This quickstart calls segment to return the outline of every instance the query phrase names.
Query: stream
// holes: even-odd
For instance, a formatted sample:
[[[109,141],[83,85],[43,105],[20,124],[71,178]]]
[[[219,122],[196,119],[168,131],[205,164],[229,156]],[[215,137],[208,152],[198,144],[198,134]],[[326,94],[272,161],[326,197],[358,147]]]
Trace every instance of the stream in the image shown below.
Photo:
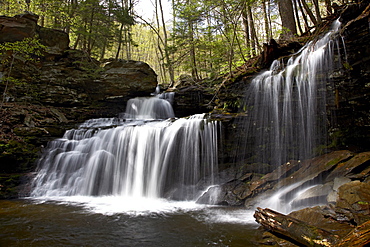
[[[252,216],[253,212],[238,208],[222,207],[198,205],[192,202],[172,202],[164,200],[143,201],[141,205],[137,205],[137,210],[132,209],[136,205],[123,205],[125,198],[109,197],[92,198],[82,197],[62,198],[58,201],[47,201],[40,199],[4,200],[0,201],[0,246],[169,246],[185,247],[192,246],[258,246],[257,240],[261,234]],[[117,206],[118,200],[122,200],[121,206]]]

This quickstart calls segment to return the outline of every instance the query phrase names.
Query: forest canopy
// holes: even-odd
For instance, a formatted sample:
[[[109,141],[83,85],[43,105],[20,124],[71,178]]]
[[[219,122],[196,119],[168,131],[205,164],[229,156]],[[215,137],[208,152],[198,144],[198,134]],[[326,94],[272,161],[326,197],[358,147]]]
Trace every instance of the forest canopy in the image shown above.
[[[168,0],[171,10],[164,10],[165,0],[27,0],[19,2],[18,0],[0,0],[0,15],[12,16],[27,11],[37,14],[39,18],[38,25],[46,27],[62,30],[69,34],[71,42],[69,46],[73,49],[80,49],[96,59],[103,60],[109,58],[144,61],[150,64],[159,75],[159,82],[173,84],[177,77],[185,74],[190,75],[195,80],[206,78],[211,78],[219,74],[228,72],[243,64],[262,50],[263,43],[267,43],[272,39],[290,40],[299,35],[308,34],[313,31],[315,26],[320,25],[324,18],[334,12],[336,7],[346,3],[329,0],[180,0]],[[144,1],[153,7],[153,18],[149,19],[139,15],[138,6],[139,1]],[[172,18],[167,21],[164,12],[170,11]]]

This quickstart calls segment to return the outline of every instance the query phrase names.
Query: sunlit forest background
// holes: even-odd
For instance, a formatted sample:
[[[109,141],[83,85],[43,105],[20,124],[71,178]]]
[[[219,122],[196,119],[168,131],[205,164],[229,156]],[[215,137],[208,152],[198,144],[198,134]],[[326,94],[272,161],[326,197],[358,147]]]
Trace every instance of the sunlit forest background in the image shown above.
[[[177,0],[29,0],[23,1],[13,0],[0,0],[0,15],[13,16],[28,11],[39,15],[38,25],[62,30],[68,33],[70,37],[70,48],[82,50],[100,62],[110,58],[130,60],[138,60],[146,62],[158,73],[159,83],[172,84],[181,76],[185,75],[190,76],[195,80],[206,78],[212,78],[220,74],[229,72],[242,65],[252,57],[261,52],[264,43],[268,43],[271,39],[290,40],[299,35],[311,34],[315,26],[320,25],[324,18],[335,11],[335,7],[343,3],[326,0]]]

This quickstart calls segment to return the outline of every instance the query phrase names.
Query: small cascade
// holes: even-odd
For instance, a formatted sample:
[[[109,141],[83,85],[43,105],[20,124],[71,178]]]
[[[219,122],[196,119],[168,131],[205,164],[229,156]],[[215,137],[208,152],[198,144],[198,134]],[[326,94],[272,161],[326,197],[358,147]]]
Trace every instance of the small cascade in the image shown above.
[[[36,197],[87,196],[105,196],[109,195],[136,198],[166,198],[180,200],[195,200],[205,187],[215,183],[213,176],[217,173],[217,134],[219,127],[217,122],[207,120],[204,114],[196,115],[186,119],[173,119],[173,113],[171,105],[165,100],[155,97],[151,98],[136,98],[128,102],[127,106],[126,119],[114,118],[88,120],[76,129],[68,130],[63,137],[50,142],[39,162],[37,175],[34,180],[31,196]],[[208,182],[197,185],[206,178]]]
[[[175,117],[172,107],[170,102],[164,99],[160,99],[159,97],[153,97],[147,98],[139,97],[137,98],[130,99],[127,103],[126,111],[124,115],[124,119],[135,119],[154,120],[171,118]]]
[[[274,61],[269,70],[262,73],[253,79],[247,90],[244,108],[246,115],[242,130],[245,135],[240,142],[241,151],[249,163],[266,163],[276,167],[290,160],[302,160],[311,157],[319,145],[325,145],[327,129],[326,116],[327,92],[326,88],[330,85],[330,74],[337,65],[334,60],[334,51],[339,48],[339,42],[336,38],[341,22],[336,21],[330,31],[320,39],[310,42],[285,63],[281,60]]]

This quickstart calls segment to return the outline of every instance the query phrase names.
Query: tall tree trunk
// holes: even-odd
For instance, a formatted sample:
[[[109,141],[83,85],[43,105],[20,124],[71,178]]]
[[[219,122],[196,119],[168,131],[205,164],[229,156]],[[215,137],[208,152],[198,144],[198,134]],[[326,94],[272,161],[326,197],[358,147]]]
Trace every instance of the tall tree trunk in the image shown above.
[[[106,42],[107,44],[106,39],[103,43],[103,45],[101,49],[100,57],[100,61],[102,61],[104,59],[106,48]]]
[[[157,40],[156,38],[157,44],[157,57],[160,62],[160,69],[163,75],[165,74],[165,66],[163,60],[164,62],[165,57],[163,49],[167,49],[166,48],[166,46],[165,42],[161,36],[160,30],[159,11],[161,11],[159,5],[158,1],[160,1],[161,0],[156,0],[155,3],[155,15],[157,26],[156,32],[155,32],[157,35]],[[159,55],[158,53],[159,50]],[[162,47],[163,45],[163,48]]]
[[[119,33],[118,41],[118,45],[115,58],[116,60],[119,59],[120,54],[122,45],[122,35],[124,24],[121,24],[120,30]]]
[[[297,31],[296,24],[294,16],[292,0],[278,0],[279,13],[281,18],[282,24],[282,32],[281,37],[283,38],[287,38],[289,39],[292,35],[296,35]]]
[[[126,26],[124,29],[124,41],[126,53],[126,58],[127,60],[131,60],[131,31],[129,26]]]
[[[300,0],[296,0],[298,4],[300,11],[301,11],[304,22],[305,28],[305,32],[308,32],[309,30],[309,26],[307,17],[304,13],[304,11]]]
[[[310,19],[314,25],[317,25],[317,21],[315,17],[307,4],[305,0],[301,0],[301,2],[306,12],[310,18]]]
[[[326,15],[328,15],[332,14],[332,8],[331,4],[332,6],[331,0],[325,0],[326,9],[327,11]]]
[[[255,28],[252,12],[251,7],[250,5],[247,5],[248,21],[248,22],[250,25],[250,34],[251,40],[252,54],[253,56],[257,54],[258,46],[259,48],[258,40]]]
[[[266,4],[265,0],[260,1],[262,2],[263,11],[264,15],[264,23],[265,29],[266,41],[270,40],[270,31],[268,15],[267,11]]]
[[[194,34],[194,30],[193,23],[189,23],[189,28],[190,46],[190,57],[191,69],[192,77],[196,80],[200,79],[199,78],[197,65],[196,58],[195,45]]]
[[[297,25],[299,30],[300,34],[303,34],[303,31],[301,26],[299,17],[299,13],[296,0],[292,0],[293,2],[294,11]]]
[[[249,27],[248,15],[247,13],[246,6],[242,11],[242,18],[244,29],[244,34],[246,47],[249,49],[251,49],[251,44],[250,40]]]
[[[174,77],[174,73],[172,61],[171,61],[169,53],[168,38],[166,26],[164,16],[163,8],[162,4],[162,0],[159,0],[159,7],[161,14],[162,25],[164,36],[164,47],[166,62],[170,78],[170,85],[168,86],[172,87],[173,86],[175,81]]]
[[[315,9],[316,16],[318,24],[321,24],[322,22],[321,15],[320,11],[319,4],[318,0],[313,0],[314,5]]]
[[[93,25],[95,10],[95,6],[91,8],[91,13],[89,23],[89,30],[88,34],[89,33],[88,37],[87,50],[88,55],[91,55],[92,47],[92,35]]]

